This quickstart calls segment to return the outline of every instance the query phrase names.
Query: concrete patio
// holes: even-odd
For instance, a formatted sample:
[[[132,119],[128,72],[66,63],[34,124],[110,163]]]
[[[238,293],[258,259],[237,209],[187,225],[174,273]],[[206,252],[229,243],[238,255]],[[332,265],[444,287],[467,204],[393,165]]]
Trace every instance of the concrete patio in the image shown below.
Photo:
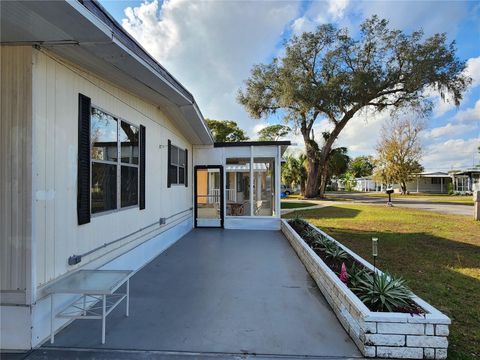
[[[197,358],[212,356],[225,358],[242,356],[293,357],[305,356],[328,358],[349,358],[362,356],[341,326],[311,278],[282,233],[278,231],[253,231],[210,229],[195,229],[133,276],[130,282],[131,291],[130,318],[124,317],[124,306],[119,306],[107,319],[106,345],[100,343],[101,322],[94,320],[76,321],[57,334],[53,347],[47,342],[43,348],[29,354],[28,359],[76,357],[81,358],[161,358],[193,355]]]

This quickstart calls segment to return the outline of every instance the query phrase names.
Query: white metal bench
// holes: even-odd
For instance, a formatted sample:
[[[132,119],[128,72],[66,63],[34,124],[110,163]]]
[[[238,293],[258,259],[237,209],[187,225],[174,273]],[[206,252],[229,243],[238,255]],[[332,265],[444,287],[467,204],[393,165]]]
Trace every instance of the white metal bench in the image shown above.
[[[122,301],[126,298],[126,316],[129,316],[129,279],[134,272],[130,270],[79,270],[52,284],[45,289],[45,292],[51,296],[51,343],[54,343],[54,324],[55,318],[84,319],[102,319],[102,344],[105,344],[105,337],[106,317]],[[54,296],[57,294],[77,294],[82,296],[70,303],[57,313],[54,310]],[[126,289],[125,293],[115,293],[121,286],[126,283]]]

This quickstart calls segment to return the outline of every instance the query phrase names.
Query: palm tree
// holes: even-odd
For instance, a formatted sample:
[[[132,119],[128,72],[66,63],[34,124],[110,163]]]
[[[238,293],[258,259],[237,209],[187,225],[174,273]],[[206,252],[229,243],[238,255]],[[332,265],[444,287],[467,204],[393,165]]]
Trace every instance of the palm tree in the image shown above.
[[[297,158],[291,155],[286,157],[285,162],[282,167],[281,175],[283,184],[293,187],[300,186],[300,191],[303,195],[305,191],[305,186],[307,175],[306,163],[307,163],[305,154],[302,154]]]

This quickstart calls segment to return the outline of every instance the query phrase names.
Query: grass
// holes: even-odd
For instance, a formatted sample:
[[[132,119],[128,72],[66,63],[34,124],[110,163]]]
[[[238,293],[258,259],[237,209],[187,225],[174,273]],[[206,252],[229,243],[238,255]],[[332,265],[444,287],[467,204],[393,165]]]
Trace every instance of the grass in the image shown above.
[[[466,205],[473,205],[473,200],[472,196],[464,195],[466,196],[456,195],[440,194],[418,193],[411,193],[408,195],[404,195],[397,193],[392,194],[392,198],[401,198],[405,199],[412,198],[420,198],[423,200],[434,202],[440,202],[457,204]],[[362,193],[367,196],[378,197],[382,197],[386,198],[386,194],[382,192],[372,192],[368,193]]]
[[[404,277],[414,292],[446,314],[452,319],[449,340],[449,359],[455,360],[480,359],[480,222],[476,222],[465,216],[439,214],[411,209],[360,204],[340,204],[333,206],[312,210],[297,211],[285,217],[292,217],[298,214],[330,234],[363,257],[371,261],[371,240],[373,236],[379,238],[379,256],[377,260],[378,267]]]
[[[282,201],[281,204],[281,209],[294,209],[307,207],[316,205],[315,203],[309,202],[296,202],[286,201]]]

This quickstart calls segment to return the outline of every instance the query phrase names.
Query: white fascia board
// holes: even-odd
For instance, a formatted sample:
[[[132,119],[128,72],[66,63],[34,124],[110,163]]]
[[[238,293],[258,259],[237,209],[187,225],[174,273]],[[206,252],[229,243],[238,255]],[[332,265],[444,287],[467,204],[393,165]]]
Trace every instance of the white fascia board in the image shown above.
[[[67,0],[66,3],[70,5],[74,9],[87,20],[99,30],[109,37],[111,41],[113,38],[113,33],[111,29],[93,14],[87,9],[77,0]]]
[[[180,97],[174,103],[179,106],[190,105],[194,104],[190,100],[161,75],[142,59],[132,51],[129,49],[120,41],[114,36],[112,40],[112,43],[119,47],[126,55],[132,58],[137,62],[143,67],[153,74],[153,76],[159,79],[162,83],[166,85]],[[146,85],[146,86],[151,87],[142,80],[136,79],[140,81]],[[127,73],[131,73],[128,69],[124,69]],[[108,61],[108,58],[104,58],[105,61]],[[114,65],[118,67],[118,64]]]

